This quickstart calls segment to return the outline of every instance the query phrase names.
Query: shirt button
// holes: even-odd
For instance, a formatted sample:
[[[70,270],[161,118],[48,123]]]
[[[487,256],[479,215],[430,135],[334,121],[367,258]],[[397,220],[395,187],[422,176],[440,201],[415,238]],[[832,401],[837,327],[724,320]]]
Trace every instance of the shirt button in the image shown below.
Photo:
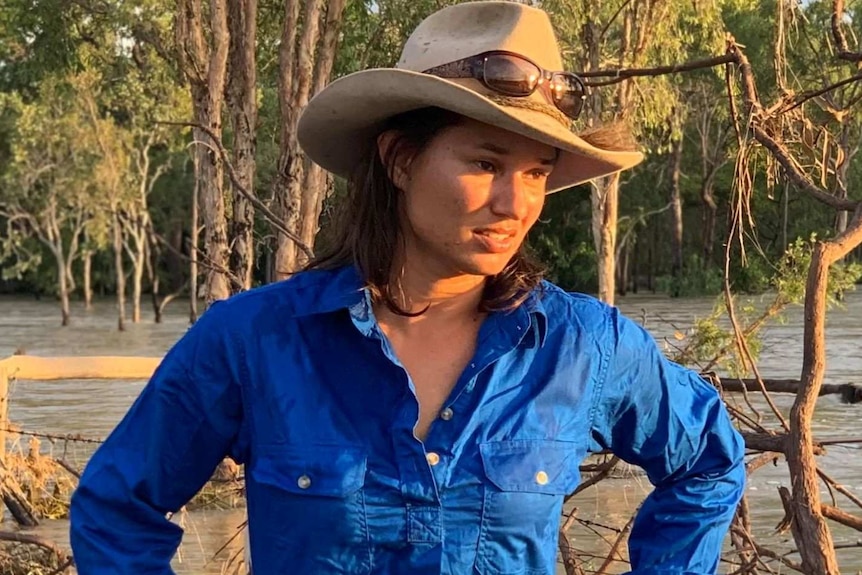
[[[298,478],[297,483],[298,487],[302,489],[308,489],[311,485],[311,479],[307,475],[303,475]]]
[[[549,478],[546,472],[544,471],[540,471],[536,473],[535,480],[537,484],[542,485],[546,485],[548,482]]]
[[[445,421],[447,421],[451,420],[454,414],[453,410],[452,409],[447,407],[448,408],[443,409],[440,414],[440,418]]]
[[[428,463],[432,466],[434,466],[438,464],[440,460],[440,458],[438,454],[434,452],[430,452],[426,454],[426,459]]]

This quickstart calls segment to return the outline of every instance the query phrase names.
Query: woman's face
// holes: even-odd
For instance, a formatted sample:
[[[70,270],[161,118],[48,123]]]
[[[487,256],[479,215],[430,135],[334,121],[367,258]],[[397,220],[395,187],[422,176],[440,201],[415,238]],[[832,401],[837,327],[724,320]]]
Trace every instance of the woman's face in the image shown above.
[[[508,131],[465,118],[461,123],[443,130],[419,153],[392,173],[396,186],[403,192],[402,213],[407,265],[412,268],[418,264],[428,274],[438,279],[466,276],[490,276],[500,273],[518,250],[540,213],[544,202],[548,177],[553,168],[558,153],[554,148]],[[390,135],[381,137],[381,148],[385,151]]]

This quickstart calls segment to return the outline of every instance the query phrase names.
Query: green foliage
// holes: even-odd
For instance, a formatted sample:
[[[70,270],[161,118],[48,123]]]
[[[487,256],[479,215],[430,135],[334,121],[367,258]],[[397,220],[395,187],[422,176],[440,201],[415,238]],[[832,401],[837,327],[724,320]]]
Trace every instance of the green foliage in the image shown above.
[[[720,269],[713,266],[705,266],[699,255],[691,254],[687,259],[682,273],[676,277],[668,275],[657,278],[657,288],[660,292],[672,294],[676,297],[688,297],[714,295],[721,293],[723,289],[723,277]]]
[[[762,348],[761,331],[771,321],[783,321],[783,310],[792,305],[799,306],[804,302],[806,280],[817,238],[814,234],[807,239],[797,238],[788,248],[778,262],[768,280],[770,288],[766,305],[763,298],[746,300],[742,305],[735,301],[736,317],[752,357],[756,361]],[[677,340],[683,343],[675,350],[674,359],[680,363],[724,371],[734,377],[746,377],[751,375],[748,364],[742,357],[736,343],[736,339],[728,318],[725,297],[721,296],[717,299],[710,316],[696,319],[692,328],[686,333],[677,333]],[[827,294],[827,302],[830,307],[838,306],[845,293],[855,289],[855,283],[862,279],[862,264],[842,262],[832,266],[829,271]]]
[[[35,214],[41,214],[53,189],[66,215],[86,206],[88,243],[81,248],[95,250],[96,279],[103,287],[111,285],[111,259],[106,256],[110,202],[119,203],[130,213],[142,206],[136,191],[153,183],[147,206],[157,232],[166,237],[188,236],[190,200],[194,187],[186,131],[157,122],[192,119],[188,87],[180,83],[171,31],[176,5],[162,0],[130,2],[64,2],[60,0],[6,0],[0,18],[0,206],[23,205]],[[633,275],[642,287],[647,277],[656,279],[657,289],[685,296],[711,294],[721,291],[729,206],[733,189],[735,138],[718,138],[730,125],[723,67],[689,73],[648,78],[595,88],[588,116],[600,122],[622,118],[632,125],[649,157],[623,179],[618,237],[629,241]],[[767,104],[780,94],[774,43],[777,4],[771,0],[657,1],[651,14],[641,3],[585,3],[573,0],[545,0],[570,70],[588,69],[588,29],[598,34],[598,68],[647,67],[683,62],[723,53],[725,31],[742,43],[755,71],[759,93]],[[785,188],[764,150],[757,151],[751,208],[754,224],[744,231],[745,261],[733,237],[730,277],[733,292],[749,294],[780,293],[790,302],[800,302],[813,238],[834,235],[834,214],[792,187]],[[335,65],[335,77],[369,67],[394,65],[406,36],[425,15],[459,0],[348,0]],[[567,289],[593,293],[597,286],[588,189],[581,188],[549,197],[541,220],[530,234],[530,245],[550,269],[549,277]],[[853,72],[831,58],[828,32],[831,1],[788,2],[785,82],[790,91],[818,88]],[[278,63],[283,3],[260,4],[257,50],[260,112],[258,120],[256,190],[265,201],[277,166],[281,122],[277,100]],[[862,95],[858,81],[800,108],[811,118],[818,154],[824,149],[835,157],[844,137],[847,161],[846,187],[851,197],[862,199],[862,162],[848,154],[862,136],[862,114],[848,113],[839,124],[828,107],[841,106]],[[0,265],[7,276],[38,278],[38,286],[49,285],[56,272],[51,253],[30,227],[0,216]],[[684,142],[681,180],[685,265],[680,276],[672,278],[667,206],[669,194],[668,143],[679,136]],[[713,255],[704,246],[701,190],[709,160],[721,164],[714,175],[714,198],[718,208]],[[834,166],[822,173],[814,168],[818,158],[802,146],[803,135],[783,132],[801,161],[830,192],[840,193]],[[833,270],[836,298],[859,277],[858,253]],[[258,253],[268,249],[270,228],[258,220]],[[847,19],[849,38],[862,37],[862,19]],[[65,168],[36,169],[47,156]],[[61,233],[66,244],[71,241],[72,222],[65,223]],[[848,15],[858,14],[859,0],[847,2]],[[224,117],[225,141],[230,145],[230,122]],[[627,15],[631,17],[629,42],[625,37]],[[152,183],[161,165],[165,174]]]
[[[735,337],[726,315],[727,311],[724,299],[718,298],[710,315],[704,318],[697,318],[688,333],[684,335],[680,334],[677,338],[685,340],[685,347],[679,348],[673,358],[677,362],[687,365],[716,368],[734,377],[745,377],[750,375],[748,364],[742,357],[735,343]],[[737,306],[735,310],[737,319],[743,327],[753,323],[762,313],[756,306],[749,302],[741,306]],[[759,332],[754,331],[747,334],[744,338],[753,360],[756,361],[762,349],[762,341],[758,336]]]
[[[547,278],[566,289],[572,291],[594,293],[597,288],[597,276],[595,262],[595,250],[590,231],[590,206],[589,197],[582,188],[554,194],[547,199],[542,218],[530,232],[529,243],[536,256],[548,269]]]

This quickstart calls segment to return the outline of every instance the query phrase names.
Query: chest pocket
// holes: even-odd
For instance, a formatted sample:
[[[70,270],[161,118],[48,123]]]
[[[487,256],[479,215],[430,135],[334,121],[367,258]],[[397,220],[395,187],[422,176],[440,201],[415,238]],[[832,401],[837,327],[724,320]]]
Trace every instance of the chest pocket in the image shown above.
[[[486,443],[479,446],[486,480],[480,539],[476,566],[479,573],[486,575],[553,575],[555,571],[557,540],[563,498],[577,487],[580,478],[578,468],[581,458],[578,443],[549,440],[513,440]]]
[[[266,572],[281,573],[307,573],[360,575],[370,573],[371,561],[363,487],[365,483],[366,457],[362,449],[351,446],[311,445],[295,446],[279,445],[261,447],[261,452],[249,468],[247,482],[250,523],[261,528],[250,533],[252,545],[252,564],[254,564],[254,549],[280,549],[285,565],[267,566]]]

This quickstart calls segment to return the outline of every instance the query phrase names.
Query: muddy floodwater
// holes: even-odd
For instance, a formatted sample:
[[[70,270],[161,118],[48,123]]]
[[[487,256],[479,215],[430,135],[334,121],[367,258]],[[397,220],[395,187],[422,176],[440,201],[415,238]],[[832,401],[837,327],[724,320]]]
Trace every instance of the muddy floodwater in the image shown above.
[[[101,355],[162,356],[187,328],[187,313],[183,302],[172,304],[162,324],[153,324],[147,309],[142,324],[129,324],[126,332],[117,333],[113,300],[100,302],[88,313],[80,306],[73,306],[72,326],[59,328],[59,311],[54,302],[20,298],[0,298],[0,359],[20,349],[29,354],[46,356]],[[144,381],[83,381],[37,382],[15,382],[11,388],[10,419],[25,430],[99,438],[107,435],[135,399]],[[571,503],[584,523],[573,528],[574,544],[585,556],[601,554],[616,529],[620,529],[651,487],[643,476],[636,475],[605,481],[588,490]],[[219,556],[213,556],[232,536],[244,518],[243,509],[222,511],[198,511],[178,516],[185,529],[184,541],[173,565],[178,575],[213,575],[222,573],[236,543],[229,545]],[[862,382],[862,293],[851,293],[843,309],[830,312],[827,331],[828,383]],[[674,332],[691,325],[694,318],[707,316],[714,305],[712,298],[672,300],[663,296],[635,296],[623,298],[617,303],[624,313],[644,324],[660,341],[673,340]],[[790,484],[785,463],[758,470],[748,487],[754,530],[761,536],[760,543],[780,551],[793,550],[790,534],[770,535],[783,517],[777,487]],[[768,378],[798,378],[802,362],[802,309],[790,309],[783,323],[772,325],[765,334],[760,363],[761,373]],[[836,397],[821,397],[813,424],[817,439],[862,437],[862,405],[842,405]],[[821,459],[824,470],[862,499],[862,444],[832,445]],[[835,526],[833,533],[838,550],[843,573],[862,574],[862,533]],[[82,467],[92,447],[88,444],[57,444],[53,447],[67,459]],[[68,543],[67,521],[52,521],[39,526],[38,533],[64,546]],[[787,412],[792,402],[791,396],[774,396],[780,409]],[[756,406],[768,418],[766,404],[752,394]],[[839,495],[838,502],[848,510],[861,514]],[[612,572],[625,572],[621,563]],[[799,561],[798,554],[787,557]]]

